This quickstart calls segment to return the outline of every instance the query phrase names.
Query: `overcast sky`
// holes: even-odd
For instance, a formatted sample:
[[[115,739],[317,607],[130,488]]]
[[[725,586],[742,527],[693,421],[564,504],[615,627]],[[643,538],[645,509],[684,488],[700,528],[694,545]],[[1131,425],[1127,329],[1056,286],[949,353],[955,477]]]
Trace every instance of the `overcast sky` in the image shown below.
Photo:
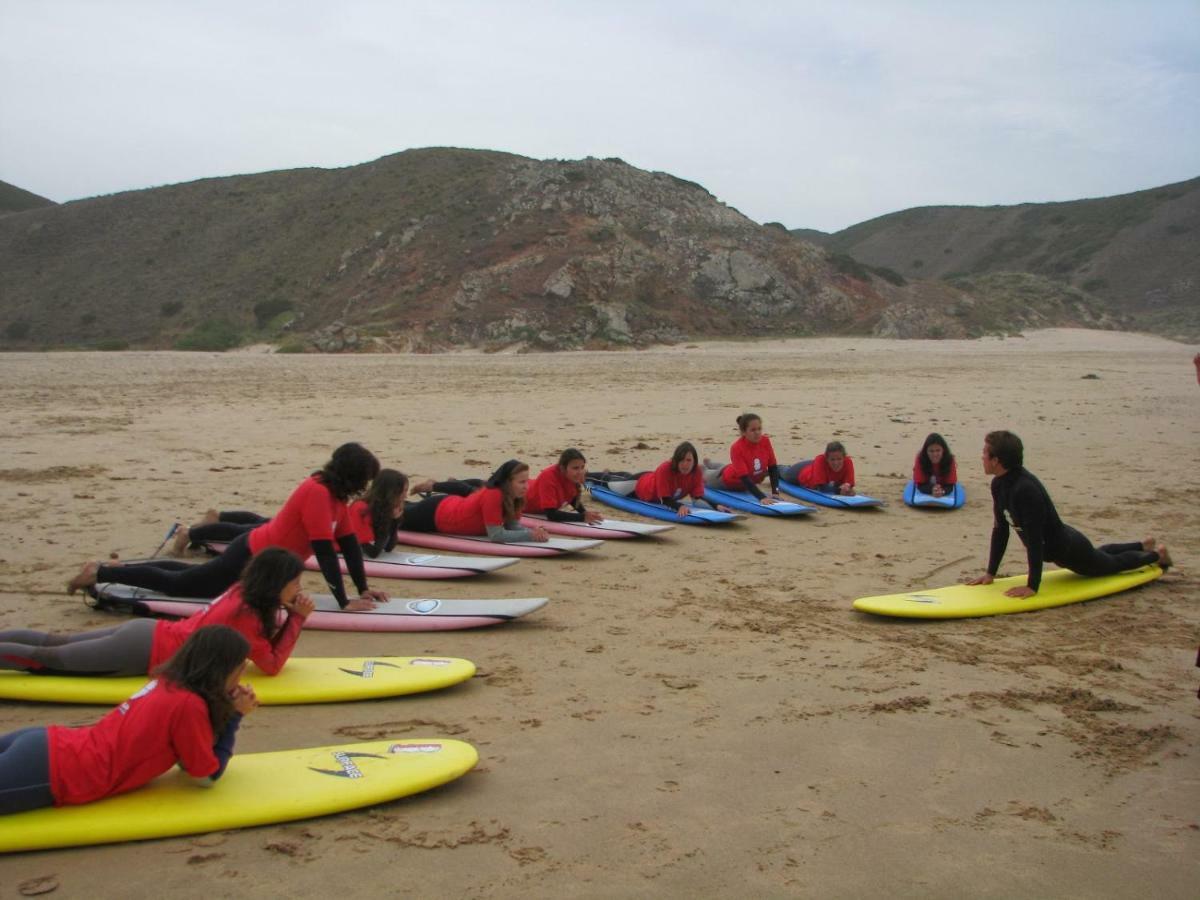
[[[502,150],[537,158],[620,157],[633,165],[694,180],[756,221],[834,230],[898,209],[932,204],[1002,204],[1113,195],[1200,176],[1200,0],[928,0],[751,2],[358,0],[0,0],[0,179],[58,201],[208,177],[307,166],[342,167],[414,147],[451,146]]]

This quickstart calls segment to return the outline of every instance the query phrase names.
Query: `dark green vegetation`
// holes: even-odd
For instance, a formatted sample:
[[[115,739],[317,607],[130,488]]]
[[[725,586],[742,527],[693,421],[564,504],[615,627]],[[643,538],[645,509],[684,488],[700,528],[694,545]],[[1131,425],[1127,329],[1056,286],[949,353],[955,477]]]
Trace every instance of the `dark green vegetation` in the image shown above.
[[[1001,311],[1021,302],[1021,291],[1013,292],[1014,279],[980,278],[1001,273],[1024,273],[1081,292],[1135,329],[1192,337],[1200,334],[1200,178],[1121,196],[1068,202],[996,207],[925,207],[906,210],[861,223],[830,236],[824,244],[834,253],[847,254],[865,264],[890,268],[908,278],[941,278]]]

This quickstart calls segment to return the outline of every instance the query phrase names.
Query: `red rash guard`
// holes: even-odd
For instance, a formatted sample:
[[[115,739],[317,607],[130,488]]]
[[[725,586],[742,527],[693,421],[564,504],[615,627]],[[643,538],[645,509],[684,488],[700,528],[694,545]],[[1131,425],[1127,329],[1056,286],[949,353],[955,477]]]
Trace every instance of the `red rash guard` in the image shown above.
[[[280,510],[270,521],[254,529],[249,536],[249,547],[253,555],[270,546],[283,547],[305,560],[312,554],[311,542],[321,540],[332,540],[354,532],[349,519],[347,505],[335,498],[315,476],[311,476],[296,488]]]
[[[754,483],[758,484],[768,477],[768,470],[771,465],[777,465],[777,460],[769,437],[765,434],[753,445],[743,437],[736,440],[730,448],[731,463],[722,470],[722,482],[728,489],[736,491],[745,490],[741,478],[749,476]]]
[[[348,517],[351,528],[361,545],[373,544],[376,538],[368,504],[365,500],[356,500],[349,506]]]
[[[447,534],[474,535],[486,535],[488,525],[503,526],[503,497],[501,488],[484,488],[465,497],[448,496],[438,504],[434,516],[436,531]]]
[[[839,485],[846,484],[853,488],[855,481],[853,461],[849,456],[845,457],[842,469],[835,473],[827,464],[825,454],[820,454],[807,466],[802,469],[798,476],[798,482],[802,487],[817,488],[832,483]]]
[[[537,513],[559,509],[565,505],[574,505],[580,494],[580,486],[569,480],[559,466],[555,464],[545,469],[529,484],[524,507],[524,512]]]
[[[672,460],[667,460],[658,466],[656,470],[642,475],[639,479],[635,490],[638,498],[646,501],[658,503],[665,497],[676,501],[685,496],[696,498],[703,497],[705,490],[704,478],[699,466],[695,466],[686,476],[672,469]]]
[[[920,466],[921,455],[920,451],[914,461],[913,482],[919,485],[931,481],[944,487],[949,487],[957,484],[957,469],[956,460],[951,460],[950,473],[944,477],[937,474],[936,471],[927,477]]]
[[[56,805],[81,804],[138,788],[170,769],[178,761],[193,778],[214,775],[220,765],[213,751],[214,737],[205,701],[198,695],[161,679],[152,681],[94,725],[76,728],[48,726],[50,788]]]
[[[275,675],[283,668],[299,636],[304,621],[301,617],[289,615],[272,642],[263,636],[261,620],[257,614],[243,603],[241,584],[236,584],[197,614],[185,619],[174,621],[160,621],[154,629],[149,666],[150,671],[170,658],[186,641],[191,634],[201,627],[209,625],[226,625],[239,632],[250,644],[249,659],[267,675]]]

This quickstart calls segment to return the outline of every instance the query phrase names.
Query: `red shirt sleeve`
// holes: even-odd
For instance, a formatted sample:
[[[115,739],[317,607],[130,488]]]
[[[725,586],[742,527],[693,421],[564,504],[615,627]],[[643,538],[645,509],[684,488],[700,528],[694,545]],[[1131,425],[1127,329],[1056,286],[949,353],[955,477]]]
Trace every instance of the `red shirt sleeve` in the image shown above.
[[[837,480],[841,483],[846,484],[852,487],[855,485],[855,471],[852,458],[846,456],[843,467],[841,472],[833,476],[831,480]]]
[[[912,480],[916,484],[922,484],[926,480],[920,464],[921,454],[919,451],[914,460]]]
[[[179,691],[185,698],[175,707],[170,734],[171,744],[178,762],[188,774],[194,777],[206,777],[215,773],[219,767],[219,763],[213,751],[214,737],[206,704],[199,696],[189,691]]]
[[[300,616],[289,615],[285,624],[276,634],[273,642],[266,639],[256,627],[257,637],[251,641],[250,659],[265,675],[274,676],[280,672],[288,660],[303,627],[303,620]],[[255,624],[259,625],[257,617],[248,608],[244,611],[255,619]]]

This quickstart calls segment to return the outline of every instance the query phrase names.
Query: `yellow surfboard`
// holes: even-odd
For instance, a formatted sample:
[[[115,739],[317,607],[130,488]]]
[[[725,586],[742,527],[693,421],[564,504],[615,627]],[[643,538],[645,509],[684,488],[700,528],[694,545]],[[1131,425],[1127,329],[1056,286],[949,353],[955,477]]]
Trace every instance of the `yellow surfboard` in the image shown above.
[[[291,658],[277,675],[269,676],[250,663],[243,680],[251,685],[263,705],[285,705],[362,700],[435,690],[465,681],[474,675],[476,668],[469,660],[441,657],[359,657],[355,658]],[[10,671],[0,671],[0,698],[40,702],[115,705],[127,699],[148,681],[146,676],[117,677],[95,676],[36,675]]]
[[[1028,598],[1011,598],[1003,595],[1010,588],[1024,585],[1027,579],[1025,575],[999,579],[988,585],[972,586],[961,584],[929,590],[868,597],[856,599],[852,605],[859,611],[895,617],[938,619],[978,617],[1023,612],[1060,606],[1110,595],[1153,581],[1163,574],[1160,567],[1152,565],[1110,576],[1098,577],[1084,577],[1066,570],[1048,570],[1044,572],[1038,593]]]
[[[200,786],[178,769],[135,791],[83,805],[51,808],[0,816],[0,853],[129,841],[217,831],[321,816],[384,802],[424,791],[460,777],[477,764],[477,750],[465,742],[439,738],[352,743],[307,749],[234,755],[222,777],[209,788]]]

